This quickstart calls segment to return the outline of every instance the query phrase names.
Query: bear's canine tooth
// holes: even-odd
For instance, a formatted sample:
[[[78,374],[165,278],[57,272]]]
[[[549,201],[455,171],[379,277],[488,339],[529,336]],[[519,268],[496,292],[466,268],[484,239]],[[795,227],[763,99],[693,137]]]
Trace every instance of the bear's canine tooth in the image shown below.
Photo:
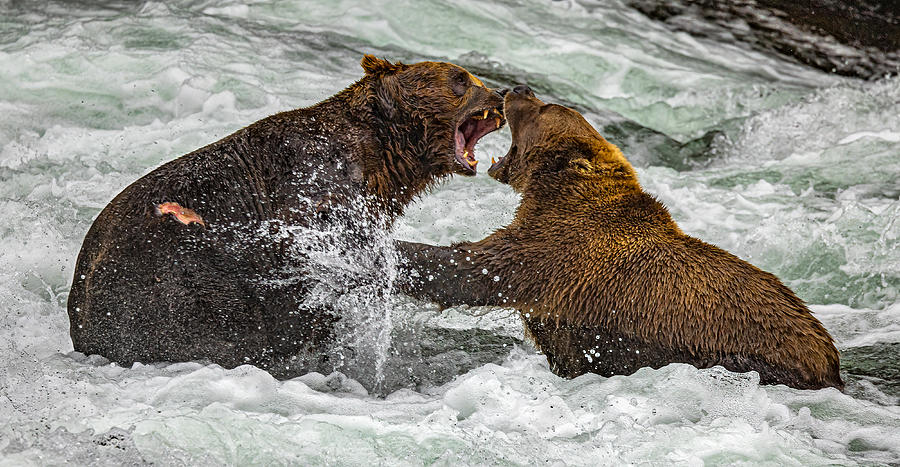
[[[496,164],[495,158],[492,155],[491,160],[492,165],[495,164]]]
[[[481,119],[486,119],[488,117],[489,111],[488,109],[485,109],[483,115]]]
[[[495,117],[496,127],[497,128],[499,128],[501,125],[501,121],[502,121],[500,117]]]

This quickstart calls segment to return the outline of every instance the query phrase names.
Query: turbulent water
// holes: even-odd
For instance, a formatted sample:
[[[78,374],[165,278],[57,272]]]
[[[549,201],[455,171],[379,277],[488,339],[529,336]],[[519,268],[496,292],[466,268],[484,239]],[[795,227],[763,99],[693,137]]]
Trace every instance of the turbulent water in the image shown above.
[[[716,43],[673,32],[614,1],[319,1],[197,2],[158,3],[0,2],[0,337],[0,465],[119,464],[335,464],[386,465],[531,464],[616,465],[638,463],[673,465],[722,464],[814,465],[900,464],[900,246],[900,78],[866,82],[837,77],[735,44]],[[163,162],[204,145],[266,115],[318,102],[361,77],[359,58],[369,52],[397,60],[443,59],[460,63],[496,86],[527,82],[546,99],[577,107],[632,158],[644,187],[665,202],[684,231],[726,249],[780,277],[805,300],[835,338],[844,355],[847,390],[798,391],[781,386],[757,386],[757,376],[677,364],[628,376],[558,379],[526,341],[512,310],[459,308],[439,312],[435,306],[384,293],[384,283],[342,291],[358,344],[370,352],[347,372],[375,377],[387,394],[368,393],[358,381],[339,375],[310,374],[282,382],[251,366],[227,370],[198,362],[124,368],[72,352],[65,306],[80,241],[100,209],[126,185]],[[473,178],[455,177],[415,203],[390,234],[397,238],[443,244],[481,238],[511,219],[518,197],[482,173]],[[483,163],[506,152],[510,134],[505,130],[484,138],[477,155]],[[322,250],[324,277],[357,264]],[[389,348],[419,349],[427,344],[428,365],[396,356]]]

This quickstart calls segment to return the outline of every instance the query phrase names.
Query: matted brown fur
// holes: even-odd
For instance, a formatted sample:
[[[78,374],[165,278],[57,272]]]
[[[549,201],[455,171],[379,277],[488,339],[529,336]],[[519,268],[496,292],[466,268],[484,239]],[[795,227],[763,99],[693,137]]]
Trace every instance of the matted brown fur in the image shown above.
[[[435,300],[446,306],[463,304],[512,306],[519,310],[529,334],[546,355],[554,373],[570,378],[590,371],[602,375],[629,374],[644,366],[657,368],[673,362],[689,363],[701,368],[719,365],[736,372],[758,371],[763,384],[779,383],[798,388],[843,387],[839,372],[839,356],[830,335],[796,295],[773,276],[719,248],[682,233],[663,205],[640,188],[635,172],[618,148],[606,141],[579,113],[561,106],[544,104],[529,92],[506,95],[506,114],[514,138],[509,154],[490,169],[491,176],[510,185],[523,196],[512,223],[480,241],[444,247],[407,243],[398,245],[408,269],[402,288],[413,296]]]
[[[454,129],[462,122],[502,106],[502,94],[488,88],[463,68],[449,63],[425,62],[408,65],[365,56],[361,63],[366,75],[343,91],[316,105],[272,115],[205,147],[162,165],[123,190],[102,210],[85,237],[76,265],[68,306],[71,335],[75,350],[88,354],[99,354],[120,363],[205,359],[230,367],[250,362],[284,378],[311,370],[331,371],[293,360],[300,350],[314,355],[331,341],[335,317],[326,310],[304,306],[310,285],[301,272],[279,283],[284,271],[303,271],[305,258],[291,249],[292,237],[259,235],[277,225],[326,229],[352,215],[378,217],[386,223],[401,213],[405,205],[436,181],[453,173],[472,174],[474,170],[455,161]],[[365,248],[367,219],[359,219],[360,227],[349,245]]]

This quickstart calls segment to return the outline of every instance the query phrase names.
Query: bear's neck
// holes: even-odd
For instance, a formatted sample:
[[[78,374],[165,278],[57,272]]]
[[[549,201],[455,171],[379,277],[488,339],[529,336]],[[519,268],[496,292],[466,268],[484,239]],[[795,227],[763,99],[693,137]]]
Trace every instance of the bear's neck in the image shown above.
[[[618,244],[634,236],[657,235],[661,237],[682,233],[665,207],[649,194],[643,191],[635,176],[613,177],[585,177],[567,174],[543,178],[540,183],[530,186],[523,196],[514,223],[524,229],[556,229],[578,235],[588,233],[597,241],[607,241]],[[547,219],[553,219],[553,223],[547,224]]]
[[[425,161],[447,156],[437,154],[435,141],[452,141],[450,136],[430,134],[422,118],[408,118],[400,112],[389,118],[379,113],[375,107],[374,92],[374,78],[367,76],[320,105],[340,105],[357,126],[364,128],[360,133],[371,139],[364,144],[372,150],[353,154],[363,156],[354,161],[361,169],[366,192],[378,205],[380,211],[391,217],[398,217],[412,200],[443,177],[449,175],[449,170],[443,168],[444,164],[426,165]]]

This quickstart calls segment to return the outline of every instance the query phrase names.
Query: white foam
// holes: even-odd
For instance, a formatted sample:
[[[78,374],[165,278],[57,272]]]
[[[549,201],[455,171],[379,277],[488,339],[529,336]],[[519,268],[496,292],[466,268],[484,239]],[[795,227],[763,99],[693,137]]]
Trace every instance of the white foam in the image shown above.
[[[893,132],[885,130],[880,132],[871,132],[867,131],[854,133],[838,141],[838,144],[842,145],[851,143],[864,138],[875,138],[890,142],[900,142],[900,133]]]
[[[829,305],[814,305],[810,307],[817,318],[836,336],[838,345],[843,348],[866,346],[878,343],[887,343],[900,342],[900,303],[895,303],[881,310],[863,309],[854,309],[844,305],[835,304]]]
[[[220,15],[241,18],[246,18],[250,10],[249,5],[229,5],[221,8],[209,7],[204,9],[203,13],[211,15]]]

